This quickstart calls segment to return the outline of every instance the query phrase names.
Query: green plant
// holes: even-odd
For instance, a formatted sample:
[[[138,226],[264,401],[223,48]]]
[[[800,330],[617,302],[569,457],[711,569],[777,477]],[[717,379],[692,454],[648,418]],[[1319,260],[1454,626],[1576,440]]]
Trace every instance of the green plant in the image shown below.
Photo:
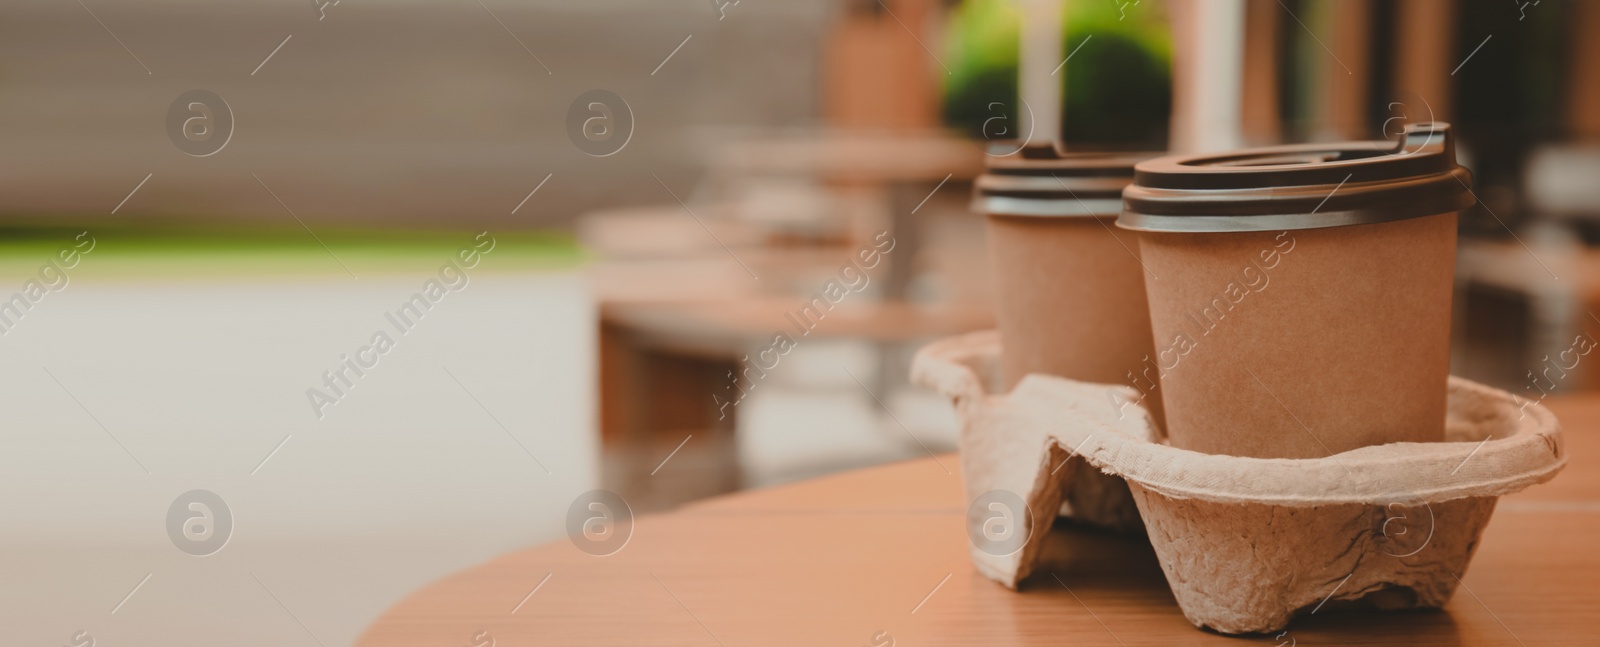
[[[1171,44],[1164,14],[1154,0],[1119,5],[1118,0],[1070,1],[1064,21],[1064,51],[1072,54],[1064,69],[1064,134],[1068,143],[1100,148],[1165,148],[1171,100]],[[945,42],[950,72],[944,90],[945,123],[977,137],[1009,137],[1015,133],[984,132],[984,124],[1007,106],[1017,106],[1017,80],[1019,17],[1015,0],[964,0],[952,13]]]

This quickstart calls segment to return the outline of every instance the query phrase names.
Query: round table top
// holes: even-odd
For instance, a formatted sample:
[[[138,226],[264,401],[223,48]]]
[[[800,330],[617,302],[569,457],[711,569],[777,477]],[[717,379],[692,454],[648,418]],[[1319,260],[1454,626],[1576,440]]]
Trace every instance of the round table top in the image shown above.
[[[588,554],[566,539],[511,553],[441,580],[411,594],[368,628],[358,645],[473,646],[555,644],[610,645],[1183,645],[1241,645],[1240,640],[1197,629],[1185,620],[1170,593],[1156,556],[1145,540],[1062,524],[1051,532],[1042,568],[1013,592],[979,575],[968,562],[962,487],[954,455],[871,468],[769,489],[740,493],[637,519],[629,543],[604,558]],[[1270,644],[1511,645],[1595,644],[1600,631],[1600,555],[1594,538],[1600,534],[1600,395],[1550,400],[1565,427],[1571,464],[1554,481],[1502,499],[1460,588],[1444,610],[1389,613],[1329,610],[1296,619],[1284,634],[1252,637]]]

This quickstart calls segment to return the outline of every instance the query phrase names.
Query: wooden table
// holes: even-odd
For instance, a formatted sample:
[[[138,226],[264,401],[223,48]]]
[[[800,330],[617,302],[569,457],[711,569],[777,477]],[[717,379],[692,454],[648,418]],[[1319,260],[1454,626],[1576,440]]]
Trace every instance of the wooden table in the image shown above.
[[[728,645],[1238,645],[1242,644],[1491,645],[1596,645],[1600,636],[1600,395],[1556,397],[1547,402],[1565,424],[1571,463],[1553,482],[1503,499],[1455,598],[1441,611],[1389,613],[1326,610],[1297,620],[1285,635],[1231,638],[1195,629],[1180,615],[1149,544],[1067,526],[1052,532],[1044,569],[1013,593],[975,574],[967,559],[961,487],[953,455],[852,472],[782,487],[727,496],[636,521],[630,543],[610,557],[589,556],[566,539],[509,554],[416,591],[372,624],[359,645]]]

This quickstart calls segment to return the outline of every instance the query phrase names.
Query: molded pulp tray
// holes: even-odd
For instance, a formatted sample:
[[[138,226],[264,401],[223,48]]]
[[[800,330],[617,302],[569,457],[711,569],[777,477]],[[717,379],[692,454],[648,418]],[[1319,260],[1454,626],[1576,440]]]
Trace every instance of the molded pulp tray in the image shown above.
[[[1032,571],[1063,494],[1095,482],[1078,475],[1099,472],[1125,480],[1167,579],[1185,616],[1196,625],[1226,633],[1277,632],[1297,613],[1334,601],[1354,601],[1384,609],[1443,606],[1459,584],[1498,497],[1553,478],[1567,462],[1559,425],[1547,408],[1460,378],[1450,377],[1446,443],[1394,443],[1362,448],[1318,459],[1265,459],[1204,454],[1165,446],[1145,412],[1127,406],[1120,419],[1112,395],[1126,401],[1138,396],[1130,387],[1085,383],[1044,375],[1029,375],[1009,394],[989,394],[1001,345],[997,333],[986,331],[942,340],[920,350],[912,367],[913,381],[951,397],[961,419],[961,462],[969,504],[968,525],[972,560],[978,571],[1012,589]],[[1101,485],[1070,507],[1091,522],[1115,526],[1132,515],[1118,488]],[[996,534],[995,509],[1020,522],[1016,538]]]

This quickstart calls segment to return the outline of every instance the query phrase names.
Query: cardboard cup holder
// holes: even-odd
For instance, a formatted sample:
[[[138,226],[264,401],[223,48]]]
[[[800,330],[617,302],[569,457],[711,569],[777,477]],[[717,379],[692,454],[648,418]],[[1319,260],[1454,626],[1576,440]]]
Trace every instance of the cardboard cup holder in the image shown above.
[[[941,340],[920,350],[912,366],[913,381],[951,398],[961,421],[961,463],[969,507],[967,521],[971,558],[978,572],[1012,589],[1033,570],[1064,495],[1076,517],[1100,525],[1123,527],[1140,518],[1182,612],[1193,624],[1229,634],[1279,631],[1296,615],[1330,604],[1396,609],[1443,606],[1454,593],[1499,497],[1553,478],[1567,463],[1560,426],[1547,408],[1460,378],[1450,377],[1445,442],[1405,442],[1359,448],[1320,458],[1274,459],[1207,454],[1166,446],[1142,409],[1115,407],[1113,394],[1124,400],[1138,396],[1130,387],[1080,382],[1038,374],[1026,376],[1010,393],[997,393],[1000,338],[993,330]],[[1084,479],[1083,473],[1104,474],[1104,479]]]

